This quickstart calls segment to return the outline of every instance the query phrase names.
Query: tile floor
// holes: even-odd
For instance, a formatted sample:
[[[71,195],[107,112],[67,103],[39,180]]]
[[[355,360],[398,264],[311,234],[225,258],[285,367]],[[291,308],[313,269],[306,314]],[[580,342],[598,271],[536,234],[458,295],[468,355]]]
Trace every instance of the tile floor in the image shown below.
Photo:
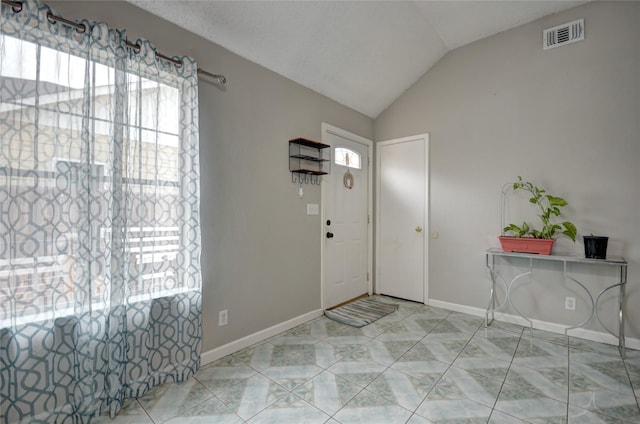
[[[321,317],[202,367],[195,377],[184,383],[159,386],[143,397],[129,402],[121,414],[113,420],[100,418],[101,423],[348,423],[543,423],[640,423],[640,412],[637,398],[640,394],[640,351],[627,350],[627,359],[622,360],[616,347],[539,331],[531,332],[523,327],[497,322],[486,329],[482,318],[380,296],[383,301],[401,303],[398,311],[359,330]]]

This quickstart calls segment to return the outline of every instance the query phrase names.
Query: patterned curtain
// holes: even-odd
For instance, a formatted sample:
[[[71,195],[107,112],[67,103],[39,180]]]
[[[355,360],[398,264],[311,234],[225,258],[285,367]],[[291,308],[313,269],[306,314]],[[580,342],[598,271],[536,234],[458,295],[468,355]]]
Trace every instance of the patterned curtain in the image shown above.
[[[201,322],[197,68],[192,58],[182,57],[182,67],[156,58],[153,46],[139,39],[136,48],[126,47],[126,33],[101,24],[84,21],[85,33],[47,18],[50,9],[32,0],[23,1],[21,10],[2,3],[0,28],[0,422],[83,423],[102,413],[118,414],[125,398],[141,396],[154,385],[185,380],[197,371],[200,362]]]

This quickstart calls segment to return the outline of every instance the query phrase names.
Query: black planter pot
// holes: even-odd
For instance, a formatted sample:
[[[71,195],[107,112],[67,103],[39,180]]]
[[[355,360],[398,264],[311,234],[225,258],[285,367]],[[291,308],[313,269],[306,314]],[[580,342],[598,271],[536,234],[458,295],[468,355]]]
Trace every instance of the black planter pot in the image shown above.
[[[608,237],[600,236],[584,236],[585,258],[606,259],[606,253],[608,241]]]

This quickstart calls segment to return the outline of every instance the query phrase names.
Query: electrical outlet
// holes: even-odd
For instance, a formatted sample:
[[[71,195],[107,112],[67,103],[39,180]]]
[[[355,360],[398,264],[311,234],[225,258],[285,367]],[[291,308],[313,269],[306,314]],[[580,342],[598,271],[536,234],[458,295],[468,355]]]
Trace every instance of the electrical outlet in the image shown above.
[[[566,297],[565,300],[565,309],[570,310],[575,310],[576,308],[576,299],[573,297]]]
[[[224,326],[228,324],[228,310],[221,310],[223,311],[219,311],[218,327],[219,326]]]

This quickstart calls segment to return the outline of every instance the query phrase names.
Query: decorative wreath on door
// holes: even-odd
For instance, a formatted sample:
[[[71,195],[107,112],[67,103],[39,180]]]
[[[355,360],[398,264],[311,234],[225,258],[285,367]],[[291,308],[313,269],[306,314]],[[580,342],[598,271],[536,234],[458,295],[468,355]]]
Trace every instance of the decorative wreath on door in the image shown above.
[[[354,181],[354,177],[350,170],[347,170],[343,177],[343,183],[346,188],[350,190],[353,188],[355,182]]]

